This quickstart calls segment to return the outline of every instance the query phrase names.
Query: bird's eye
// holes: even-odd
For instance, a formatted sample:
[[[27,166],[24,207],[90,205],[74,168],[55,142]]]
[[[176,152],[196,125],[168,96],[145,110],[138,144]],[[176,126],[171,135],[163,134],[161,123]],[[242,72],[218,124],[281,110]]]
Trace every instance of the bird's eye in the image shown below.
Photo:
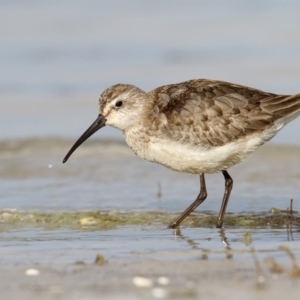
[[[121,107],[123,105],[123,101],[118,101],[115,103],[115,107]]]

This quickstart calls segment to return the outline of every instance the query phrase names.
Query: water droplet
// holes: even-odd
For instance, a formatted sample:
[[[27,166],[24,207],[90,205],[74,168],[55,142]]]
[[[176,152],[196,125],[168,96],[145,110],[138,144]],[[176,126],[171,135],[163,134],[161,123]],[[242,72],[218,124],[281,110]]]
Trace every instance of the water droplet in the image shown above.
[[[264,284],[266,280],[264,276],[263,275],[259,275],[261,276],[258,276],[257,280],[259,284]]]
[[[48,163],[48,167],[50,170],[53,166],[53,163],[51,162]]]

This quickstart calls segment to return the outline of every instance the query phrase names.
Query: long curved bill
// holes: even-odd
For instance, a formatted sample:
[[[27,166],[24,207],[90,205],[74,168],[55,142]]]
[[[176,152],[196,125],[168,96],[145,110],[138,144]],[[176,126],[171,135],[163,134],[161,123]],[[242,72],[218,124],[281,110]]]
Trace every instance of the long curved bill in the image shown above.
[[[65,163],[69,158],[74,151],[87,139],[97,131],[101,128],[105,126],[106,119],[100,114],[99,115],[95,121],[92,124],[82,135],[75,143],[69,151],[63,160],[63,163]]]

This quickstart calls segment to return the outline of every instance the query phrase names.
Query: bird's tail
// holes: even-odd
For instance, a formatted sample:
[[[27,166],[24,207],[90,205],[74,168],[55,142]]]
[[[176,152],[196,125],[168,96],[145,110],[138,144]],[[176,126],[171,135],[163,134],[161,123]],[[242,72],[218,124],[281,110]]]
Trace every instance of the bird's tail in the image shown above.
[[[273,114],[274,118],[279,121],[279,120],[283,121],[283,125],[285,125],[300,115],[300,93],[294,95],[288,96],[284,96],[280,95],[276,97],[271,97],[267,99],[264,99],[263,103],[262,104],[262,108],[269,112]]]

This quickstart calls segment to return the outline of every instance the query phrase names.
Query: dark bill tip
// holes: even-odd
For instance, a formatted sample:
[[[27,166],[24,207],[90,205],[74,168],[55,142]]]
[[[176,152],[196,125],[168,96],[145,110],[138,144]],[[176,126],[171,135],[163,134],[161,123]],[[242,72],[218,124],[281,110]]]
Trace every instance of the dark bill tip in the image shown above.
[[[100,113],[98,117],[93,123],[82,135],[75,143],[71,148],[63,160],[63,163],[65,163],[69,158],[74,151],[87,139],[97,131],[101,128],[105,126],[106,119],[105,119]]]

